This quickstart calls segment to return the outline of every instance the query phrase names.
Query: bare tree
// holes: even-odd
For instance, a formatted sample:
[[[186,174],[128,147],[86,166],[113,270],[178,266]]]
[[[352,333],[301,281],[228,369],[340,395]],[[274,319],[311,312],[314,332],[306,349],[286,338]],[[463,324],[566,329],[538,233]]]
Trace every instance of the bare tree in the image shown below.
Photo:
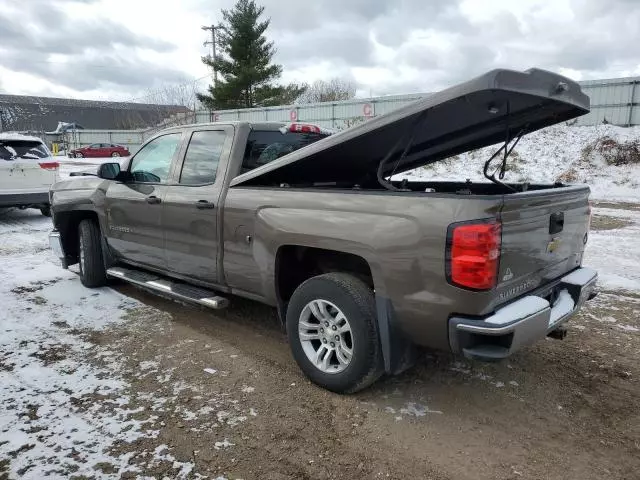
[[[298,99],[297,103],[307,103],[328,102],[346,100],[354,98],[356,93],[356,85],[353,81],[339,78],[334,78],[328,81],[318,80],[308,86],[304,93]]]
[[[198,102],[197,95],[197,85],[195,81],[181,84],[166,85],[150,91],[138,100],[142,103],[161,105],[170,105],[183,106],[193,110]]]

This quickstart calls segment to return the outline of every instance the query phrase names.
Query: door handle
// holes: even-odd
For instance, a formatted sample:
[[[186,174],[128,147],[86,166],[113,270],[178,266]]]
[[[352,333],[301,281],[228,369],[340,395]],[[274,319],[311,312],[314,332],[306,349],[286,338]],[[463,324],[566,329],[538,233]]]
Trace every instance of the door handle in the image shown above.
[[[198,200],[195,204],[197,209],[213,209],[215,208],[215,204],[206,200]]]
[[[161,199],[157,197],[152,195],[153,196],[146,197],[146,202],[150,204],[159,204],[161,203]]]

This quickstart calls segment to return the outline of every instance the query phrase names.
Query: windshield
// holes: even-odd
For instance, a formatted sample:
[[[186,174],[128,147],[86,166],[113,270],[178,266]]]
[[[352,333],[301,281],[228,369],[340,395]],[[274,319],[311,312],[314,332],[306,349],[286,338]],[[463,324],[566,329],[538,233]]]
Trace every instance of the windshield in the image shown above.
[[[269,131],[254,130],[249,134],[242,167],[242,174],[258,167],[269,163],[283,156],[301,148],[311,144],[330,135],[329,133],[302,132],[289,132],[283,133],[279,130]]]
[[[50,155],[46,147],[43,143],[35,141],[13,140],[0,140],[0,159],[4,160],[27,159],[27,160],[31,159],[35,160],[39,159],[46,158]]]

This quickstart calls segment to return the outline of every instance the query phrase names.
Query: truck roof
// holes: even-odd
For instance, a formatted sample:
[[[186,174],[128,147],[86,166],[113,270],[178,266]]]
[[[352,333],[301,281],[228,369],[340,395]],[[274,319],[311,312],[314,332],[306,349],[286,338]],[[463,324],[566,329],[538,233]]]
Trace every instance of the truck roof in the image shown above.
[[[307,146],[266,165],[239,176],[231,182],[231,186],[242,184],[264,184],[331,182],[359,182],[375,176],[381,161],[391,153],[389,161],[385,162],[384,175],[399,173],[468,151],[504,141],[507,135],[515,136],[523,131],[527,133],[583,115],[589,111],[589,98],[581,90],[577,83],[565,77],[540,69],[530,69],[523,72],[503,69],[496,69],[466,82],[444,90]]]

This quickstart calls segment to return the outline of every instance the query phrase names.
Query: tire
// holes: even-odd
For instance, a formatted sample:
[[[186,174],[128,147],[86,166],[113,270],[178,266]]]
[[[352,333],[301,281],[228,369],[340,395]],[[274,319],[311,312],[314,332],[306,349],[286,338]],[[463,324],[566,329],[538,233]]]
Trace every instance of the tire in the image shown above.
[[[120,153],[116,152],[114,152],[111,154],[111,158],[112,157],[116,158],[121,156]]]
[[[40,207],[40,211],[42,215],[47,217],[51,217],[51,207],[48,205]]]
[[[100,287],[106,285],[107,279],[103,257],[100,230],[97,224],[93,220],[85,219],[80,222],[78,230],[78,250],[81,282],[86,287],[91,288]]]
[[[78,152],[76,153],[75,154],[75,158],[83,158],[84,155],[82,153]]]
[[[353,393],[367,387],[376,381],[383,373],[383,362],[378,330],[375,303],[373,291],[362,281],[348,274],[332,273],[314,277],[301,284],[295,291],[290,300],[286,315],[286,324],[290,347],[294,358],[305,375],[314,383],[324,388],[337,393]],[[316,312],[325,301],[323,312],[337,320],[343,314],[350,334],[333,336],[345,329],[345,324],[340,325],[340,319],[333,324],[330,317],[324,333],[320,333],[321,323],[313,311],[313,304]],[[321,361],[322,366],[318,366],[310,359],[319,352],[324,342],[326,352],[331,345],[332,350],[322,356],[323,361],[328,354],[331,358],[328,365]],[[314,330],[318,335],[318,339],[302,341],[301,334],[311,338],[315,337]],[[318,319],[318,328],[309,330],[305,326],[314,325]],[[345,367],[344,359],[349,359],[345,353],[351,350],[351,357]]]

